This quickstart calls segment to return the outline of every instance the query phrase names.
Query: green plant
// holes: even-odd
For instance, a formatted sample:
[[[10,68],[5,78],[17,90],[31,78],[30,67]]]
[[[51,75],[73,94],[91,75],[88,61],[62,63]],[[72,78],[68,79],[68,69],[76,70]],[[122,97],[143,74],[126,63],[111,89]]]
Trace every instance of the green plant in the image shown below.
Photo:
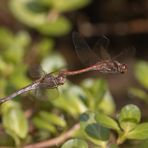
[[[148,130],[148,122],[140,122],[142,116],[139,108],[134,105],[128,105],[122,108],[117,117],[112,116],[116,114],[116,105],[112,96],[109,90],[107,82],[103,79],[97,79],[86,79],[78,85],[71,83],[68,79],[63,86],[53,90],[48,90],[37,96],[31,92],[17,97],[12,100],[1,105],[0,110],[1,119],[0,126],[0,146],[3,147],[7,146],[20,147],[33,147],[37,146],[44,147],[62,146],[62,148],[70,148],[74,147],[79,148],[88,148],[89,146],[98,147],[108,147],[106,146],[116,147],[122,144],[127,145],[126,141],[129,140],[132,144],[133,147],[147,147]],[[47,73],[53,72],[59,70],[67,65],[66,61],[60,52],[55,48],[56,40],[53,38],[68,34],[72,28],[72,21],[70,20],[69,13],[90,4],[91,0],[10,0],[8,3],[10,14],[14,16],[18,21],[8,28],[1,26],[0,29],[0,97],[4,97],[25,86],[32,82],[31,77],[27,75],[32,64],[40,64]],[[136,66],[136,77],[141,84],[147,89],[148,85],[147,77],[148,69],[147,63],[141,60]],[[146,92],[138,88],[132,88],[131,92],[146,102],[148,97]],[[133,141],[137,140],[140,144],[134,145]],[[22,31],[19,27],[24,29]]]
[[[35,29],[41,33],[41,34],[48,35],[57,36],[66,34],[72,29],[72,25],[70,21],[63,15],[63,13],[75,10],[80,8],[83,7],[89,3],[90,3],[90,0],[45,0],[20,0],[11,0],[9,5],[10,7],[10,9],[14,16],[20,21],[26,25]]]
[[[90,141],[95,145],[97,145],[103,148],[115,146],[115,145],[118,146],[123,143],[128,139],[133,140],[133,139],[137,140],[141,140],[148,139],[148,122],[140,123],[141,113],[138,107],[132,104],[123,107],[119,113],[116,120],[105,114],[101,112],[86,112],[82,114],[81,114],[80,118],[81,132],[83,135],[82,141],[79,141],[83,147],[88,147],[84,141],[84,137]],[[75,143],[75,139],[69,141],[69,147],[74,147]],[[111,130],[115,131],[118,135],[116,139],[115,136],[112,132]],[[114,140],[115,141],[110,143],[111,134]],[[62,146],[64,147],[64,145],[68,146],[68,142]]]
[[[136,63],[135,66],[135,76],[138,81],[142,87],[143,88],[134,87],[130,88],[130,91],[129,92],[134,96],[142,100],[146,103],[148,104],[148,94],[146,90],[148,89],[148,76],[147,78],[148,70],[148,62],[144,61],[140,61]]]

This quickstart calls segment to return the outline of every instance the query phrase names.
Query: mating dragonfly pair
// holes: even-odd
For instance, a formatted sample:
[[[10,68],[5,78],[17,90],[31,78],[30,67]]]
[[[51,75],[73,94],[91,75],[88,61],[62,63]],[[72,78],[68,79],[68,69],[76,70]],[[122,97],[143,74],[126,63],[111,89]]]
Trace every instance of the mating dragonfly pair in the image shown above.
[[[82,35],[76,32],[75,31],[72,35],[73,42],[75,47],[75,49],[81,60],[82,58],[84,62],[89,62],[94,63],[89,66],[89,67],[83,69],[72,71],[59,71],[59,73],[55,76],[49,73],[50,74],[45,74],[44,76],[25,87],[19,90],[4,98],[0,99],[0,103],[3,103],[14,98],[15,97],[19,95],[29,91],[32,90],[40,89],[44,88],[49,89],[57,88],[59,86],[64,84],[68,76],[75,75],[90,71],[97,71],[101,73],[111,73],[115,74],[120,73],[125,73],[127,70],[127,65],[125,64],[123,64],[113,59],[112,60],[106,50],[105,46],[109,45],[108,44],[108,40],[106,37],[102,37],[96,44],[94,48],[101,51],[99,52],[105,57],[104,59],[100,59],[90,48],[83,38]],[[83,58],[80,57],[84,56],[83,57]]]

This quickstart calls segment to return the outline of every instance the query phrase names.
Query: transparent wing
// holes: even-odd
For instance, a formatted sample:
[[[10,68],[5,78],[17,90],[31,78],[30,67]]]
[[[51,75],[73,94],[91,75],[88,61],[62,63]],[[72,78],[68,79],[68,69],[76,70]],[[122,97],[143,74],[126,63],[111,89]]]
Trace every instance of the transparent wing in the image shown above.
[[[102,37],[98,39],[98,40],[95,44],[93,48],[93,51],[100,57],[102,58],[100,59],[110,59],[111,58],[107,50],[110,42],[108,38],[106,36],[102,36]]]
[[[56,86],[52,88],[48,88],[44,87],[46,85],[42,84],[42,86],[38,89],[36,90],[35,94],[38,99],[41,100],[46,101],[44,100],[50,99],[48,100],[52,99],[55,99],[59,97],[59,92],[57,87]]]
[[[89,65],[95,64],[96,62],[100,60],[99,58],[90,48],[80,33],[76,32],[73,32],[72,37],[75,49],[78,56],[82,63],[83,63],[88,66]]]
[[[44,76],[45,76],[46,73],[45,72],[40,65],[32,65],[29,69],[29,76],[34,79],[38,79]]]
[[[53,72],[48,74],[43,78],[43,79],[39,85],[39,89],[37,91],[37,98],[44,98],[44,100],[49,98],[51,99],[56,98],[59,96],[58,90],[57,87],[58,89],[58,84],[56,84],[55,78],[54,74],[56,73]]]
[[[42,88],[38,89],[36,89],[35,92],[34,92],[37,99],[42,101],[46,101],[51,99],[55,99],[59,97],[59,92],[57,88],[53,89],[48,89],[44,88],[40,89]]]
[[[113,60],[117,60],[121,61],[126,59],[134,57],[135,53],[136,53],[136,49],[133,47],[129,47],[131,48],[127,48],[123,50],[119,53],[115,54],[117,55],[113,57]]]

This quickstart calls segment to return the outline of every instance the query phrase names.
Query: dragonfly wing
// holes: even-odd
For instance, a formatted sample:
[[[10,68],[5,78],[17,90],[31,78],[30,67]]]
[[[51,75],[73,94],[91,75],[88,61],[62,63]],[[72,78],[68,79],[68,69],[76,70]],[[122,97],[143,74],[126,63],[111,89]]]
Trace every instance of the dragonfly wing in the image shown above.
[[[120,61],[130,58],[134,57],[135,53],[136,53],[136,49],[133,47],[129,47],[131,48],[127,48],[121,51],[122,52],[115,54],[117,55],[113,57],[113,60],[117,60],[118,61],[119,60]]]
[[[46,97],[46,89],[42,89],[38,88],[39,89],[34,90],[34,94],[35,96],[38,100],[42,100],[43,101],[47,99],[45,99]]]
[[[34,95],[38,98],[37,99],[44,101],[49,99],[53,99],[58,98],[59,94],[58,89],[57,87],[50,89],[45,88],[41,87],[43,88],[36,89],[34,93],[36,94]]]
[[[46,73],[45,72],[42,68],[41,66],[36,64],[36,65],[31,66],[29,69],[29,76],[34,79],[38,79],[44,76],[45,76]]]
[[[107,50],[110,42],[109,43],[109,39],[105,36],[103,36],[100,38],[99,39],[95,44],[93,50],[99,57],[102,57],[100,58],[106,60],[111,58]]]
[[[77,32],[73,32],[72,37],[75,49],[78,56],[82,63],[83,63],[88,66],[89,65],[90,65],[94,64],[100,60],[96,54],[92,51],[86,42],[81,34]]]

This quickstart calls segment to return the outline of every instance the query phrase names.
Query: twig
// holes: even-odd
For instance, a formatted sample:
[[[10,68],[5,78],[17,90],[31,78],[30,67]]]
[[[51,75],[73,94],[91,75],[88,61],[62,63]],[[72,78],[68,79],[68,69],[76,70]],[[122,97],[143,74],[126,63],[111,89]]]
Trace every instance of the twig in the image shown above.
[[[26,148],[43,148],[48,147],[48,148],[52,146],[59,145],[65,141],[67,139],[71,137],[72,137],[72,136],[75,132],[77,130],[81,127],[79,126],[81,125],[77,124],[75,125],[68,131],[55,138],[41,142],[33,144],[31,144],[23,147]]]

